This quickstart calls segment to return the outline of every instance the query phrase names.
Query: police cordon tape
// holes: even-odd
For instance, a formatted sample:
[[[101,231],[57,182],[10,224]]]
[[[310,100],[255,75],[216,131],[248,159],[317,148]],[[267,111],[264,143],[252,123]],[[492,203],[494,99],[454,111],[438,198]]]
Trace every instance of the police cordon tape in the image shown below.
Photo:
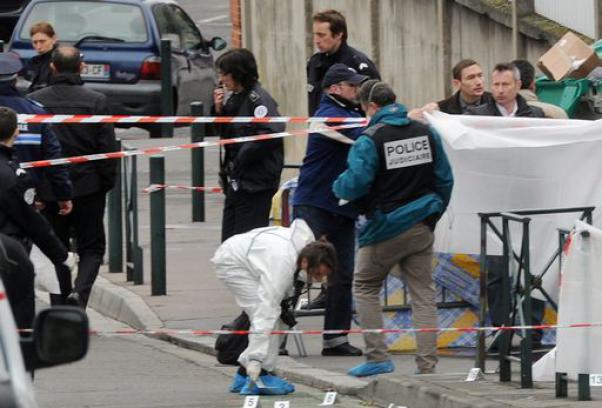
[[[18,123],[28,123],[37,124],[41,123],[50,124],[67,124],[71,123],[86,124],[110,123],[135,124],[171,123],[176,124],[215,123],[223,124],[236,123],[322,123],[326,122],[331,123],[361,123],[365,125],[367,122],[367,118],[347,117],[287,117],[283,116],[275,117],[259,117],[239,116],[235,117],[229,116],[218,117],[210,116],[146,116],[124,115],[66,115],[44,114],[18,114]]]
[[[301,335],[348,334],[362,334],[366,333],[381,334],[418,333],[447,332],[490,332],[507,331],[532,330],[568,329],[583,328],[593,328],[602,327],[602,322],[594,323],[581,323],[562,325],[531,325],[478,327],[418,328],[376,329],[323,330],[279,330],[265,331],[243,330],[207,330],[185,329],[157,329],[149,330],[127,329],[121,329],[112,331],[90,330],[90,334],[99,335],[131,335],[135,334],[152,335],[184,335],[209,336],[226,334],[243,335],[255,334],[276,335],[293,335],[297,334]],[[32,330],[21,330],[20,331],[27,332]]]
[[[166,146],[135,150],[130,150],[70,157],[56,159],[25,162],[20,164],[20,168],[36,168],[53,166],[71,164],[78,164],[93,161],[111,159],[117,159],[125,157],[141,155],[151,155],[181,150],[224,145],[256,141],[268,140],[309,134],[323,131],[327,131],[347,129],[362,127],[365,125],[359,123],[349,124],[331,127],[327,126],[310,130],[306,129],[295,131],[264,134],[212,141],[207,141],[170,146]]]
[[[186,186],[182,185],[170,185],[156,184],[152,184],[142,190],[145,193],[151,193],[167,189],[184,190],[195,191],[213,193],[222,193],[223,189],[220,187]]]

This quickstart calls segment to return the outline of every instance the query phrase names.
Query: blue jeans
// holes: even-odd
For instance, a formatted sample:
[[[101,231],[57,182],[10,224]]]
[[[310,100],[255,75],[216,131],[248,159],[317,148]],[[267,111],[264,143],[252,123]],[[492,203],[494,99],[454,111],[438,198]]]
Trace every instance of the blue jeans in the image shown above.
[[[333,244],[337,253],[337,268],[328,278],[328,286],[326,300],[324,330],[347,330],[351,328],[352,310],[352,288],[355,252],[355,220],[312,206],[301,205],[293,207],[293,217],[305,220],[317,238],[325,235],[327,240]],[[335,347],[347,342],[347,335],[335,334],[323,335],[323,347]]]

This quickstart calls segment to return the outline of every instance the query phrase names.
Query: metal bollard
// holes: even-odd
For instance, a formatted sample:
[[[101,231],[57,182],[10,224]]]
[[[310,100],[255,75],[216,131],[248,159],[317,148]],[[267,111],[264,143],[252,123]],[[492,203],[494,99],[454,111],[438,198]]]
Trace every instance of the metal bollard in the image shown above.
[[[165,191],[161,189],[150,194],[150,223],[151,229],[150,233],[151,239],[151,295],[166,295],[166,256],[165,225]],[[165,184],[165,165],[163,156],[158,155],[150,157],[150,184]]]
[[[174,112],[172,80],[171,53],[171,41],[167,39],[161,39],[161,47],[160,51],[161,59],[161,107],[163,116],[173,116]],[[174,129],[173,124],[162,124],[162,137],[173,137],[174,133]]]
[[[108,242],[109,262],[109,272],[123,272],[123,228],[122,205],[122,184],[121,180],[122,168],[122,159],[119,159],[117,165],[117,175],[115,185],[108,195],[108,232],[109,238]],[[117,151],[121,151],[121,140],[117,139],[116,146]]]
[[[195,148],[191,150],[191,156],[192,186],[205,186],[204,152],[204,148]],[[192,191],[192,222],[205,222],[205,193],[201,191]],[[197,123],[191,125],[191,143],[195,143],[204,141],[206,129],[205,124]],[[204,116],[203,102],[194,102],[190,104],[191,116]]]
[[[137,156],[132,156],[132,166],[130,198],[131,202],[132,232],[131,252],[133,267],[131,273],[131,279],[135,285],[140,285],[144,283],[143,272],[143,251],[139,244],[138,202],[137,163]]]

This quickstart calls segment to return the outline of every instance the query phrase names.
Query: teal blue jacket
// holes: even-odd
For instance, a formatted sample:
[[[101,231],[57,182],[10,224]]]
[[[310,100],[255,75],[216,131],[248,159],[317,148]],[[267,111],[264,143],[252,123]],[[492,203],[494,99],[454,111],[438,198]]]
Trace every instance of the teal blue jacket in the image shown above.
[[[389,212],[385,213],[377,209],[362,229],[359,236],[359,247],[372,244],[392,238],[406,231],[429,216],[434,215],[438,218],[444,213],[450,200],[453,184],[453,177],[450,165],[443,148],[440,136],[431,127],[435,148],[435,161],[434,165],[435,179],[434,191]],[[373,138],[362,134],[350,150],[347,160],[347,170],[339,176],[333,185],[333,191],[338,198],[350,201],[354,201],[368,195],[379,170],[379,158]],[[403,133],[403,128],[411,123],[408,117],[406,108],[400,104],[391,104],[380,109],[370,121],[368,128],[379,123],[399,127],[399,131]]]

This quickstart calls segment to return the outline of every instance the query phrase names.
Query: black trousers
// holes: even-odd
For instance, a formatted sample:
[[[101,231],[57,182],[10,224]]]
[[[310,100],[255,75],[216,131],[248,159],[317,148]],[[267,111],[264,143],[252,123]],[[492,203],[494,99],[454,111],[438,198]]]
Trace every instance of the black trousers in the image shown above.
[[[234,235],[247,232],[255,228],[264,227],[269,225],[269,216],[272,202],[272,198],[277,190],[268,190],[257,192],[234,191],[231,187],[228,187],[224,205],[222,223],[222,242]]]
[[[34,275],[34,267],[24,246],[17,240],[0,233],[0,276],[4,284],[7,296],[11,306],[17,327],[20,329],[28,329],[32,327],[35,314]]]
[[[101,266],[106,247],[106,241],[103,221],[106,198],[106,192],[100,192],[73,199],[73,209],[70,215],[64,216],[58,214],[58,205],[54,203],[48,203],[43,213],[52,225],[55,233],[68,249],[70,248],[69,241],[72,234],[75,240],[76,251],[79,257],[78,270],[73,291],[79,294],[84,305],[86,305],[94,282]],[[66,296],[70,293],[63,290],[67,288],[65,269],[56,269],[62,295]],[[68,284],[70,288],[70,275]]]
[[[352,314],[352,293],[355,253],[355,220],[316,207],[304,205],[294,206],[294,219],[299,218],[305,220],[317,238],[323,236],[334,245],[337,255],[337,267],[328,278],[328,284],[326,294],[326,301],[324,325],[324,330],[349,330],[351,326]],[[347,342],[347,334],[324,334],[323,339],[323,344],[325,348],[335,347]]]

